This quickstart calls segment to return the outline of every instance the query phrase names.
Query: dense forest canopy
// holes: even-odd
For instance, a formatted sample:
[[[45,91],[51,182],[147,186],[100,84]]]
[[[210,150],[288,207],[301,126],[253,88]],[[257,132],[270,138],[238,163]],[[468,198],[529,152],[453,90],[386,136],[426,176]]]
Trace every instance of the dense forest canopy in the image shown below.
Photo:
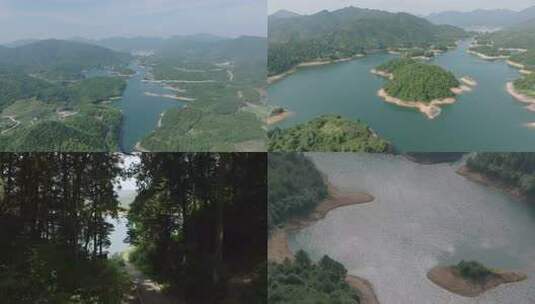
[[[141,157],[141,163],[131,172],[137,176],[139,193],[128,214],[129,224],[129,241],[137,248],[130,256],[138,266],[154,276],[158,280],[169,284],[172,292],[182,296],[193,303],[246,303],[265,303],[267,296],[265,292],[266,268],[266,191],[266,154],[246,153],[223,154],[213,153],[185,153],[181,154],[165,153],[152,154],[144,153]]]
[[[415,101],[430,102],[436,99],[442,99],[455,96],[451,89],[460,85],[460,83],[452,73],[438,66],[424,63],[411,63],[405,60],[388,63],[384,67],[392,71],[393,79],[389,80],[385,87],[386,92],[392,96],[407,101]]]
[[[272,152],[305,152],[309,151],[318,152],[383,152],[390,150],[390,144],[373,133],[373,131],[365,124],[359,121],[350,121],[339,116],[329,115],[325,115],[312,120],[306,123],[285,129],[276,128],[268,132],[269,144],[268,150]]]
[[[407,65],[413,64],[417,63],[417,61],[413,59],[407,58],[396,58],[398,59],[393,59],[382,64],[377,67],[376,66],[376,70],[385,72],[389,73],[393,73],[396,70]]]
[[[524,194],[530,197],[535,197],[535,153],[479,153],[467,160],[467,165],[470,169],[499,180],[509,185],[516,187]]]
[[[117,155],[93,153],[65,154],[58,153],[42,154],[17,154],[5,153],[0,155],[1,184],[0,209],[0,240],[2,247],[0,254],[0,293],[3,303],[29,303],[104,303],[117,304],[122,303],[123,294],[129,289],[129,282],[116,263],[106,259],[106,249],[110,243],[109,236],[114,226],[105,219],[116,217],[120,209],[114,189],[117,178],[121,175],[120,160]]]
[[[270,75],[280,74],[291,69],[300,63],[321,59],[337,59],[349,57],[375,50],[385,50],[389,48],[403,48],[422,47],[427,48],[433,45],[451,45],[457,40],[467,37],[467,33],[462,29],[445,25],[435,25],[424,19],[405,13],[391,13],[383,11],[350,7],[330,12],[324,11],[311,15],[288,18],[270,18],[268,32],[269,40],[268,63],[268,71]]]
[[[360,303],[360,299],[355,290],[352,289],[345,280],[347,271],[343,265],[325,255],[319,262],[314,263],[304,251],[299,251],[296,255],[296,259],[292,262],[288,260],[281,264],[270,263],[268,275],[268,292],[269,296],[268,301],[273,304],[281,304],[290,303],[294,304],[323,303],[332,303],[355,304]]]
[[[307,157],[302,154],[296,153],[269,153],[268,166],[268,215],[269,229],[283,223],[292,217],[306,214],[314,209],[321,201],[327,197],[327,186],[322,175],[311,161]]]

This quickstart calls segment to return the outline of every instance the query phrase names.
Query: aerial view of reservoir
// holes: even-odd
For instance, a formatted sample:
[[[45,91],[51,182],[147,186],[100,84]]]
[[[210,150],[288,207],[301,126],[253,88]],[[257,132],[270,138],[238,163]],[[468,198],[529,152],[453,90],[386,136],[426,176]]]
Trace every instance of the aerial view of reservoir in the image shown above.
[[[429,63],[438,65],[453,72],[458,77],[470,76],[479,84],[470,92],[457,96],[457,102],[443,107],[441,115],[433,119],[429,119],[414,109],[404,108],[384,102],[376,93],[385,84],[386,80],[370,73],[370,70],[398,56],[385,53],[372,54],[350,61],[315,67],[301,68],[295,73],[270,85],[268,90],[270,103],[288,109],[293,115],[276,126],[284,128],[308,121],[323,114],[339,114],[346,118],[363,121],[382,137],[390,141],[396,150],[407,151],[527,151],[535,149],[535,131],[531,123],[535,121],[535,114],[506,92],[506,83],[521,77],[519,71],[502,60],[492,61],[483,60],[467,52],[471,41],[465,40],[460,42],[458,47],[435,57]]]

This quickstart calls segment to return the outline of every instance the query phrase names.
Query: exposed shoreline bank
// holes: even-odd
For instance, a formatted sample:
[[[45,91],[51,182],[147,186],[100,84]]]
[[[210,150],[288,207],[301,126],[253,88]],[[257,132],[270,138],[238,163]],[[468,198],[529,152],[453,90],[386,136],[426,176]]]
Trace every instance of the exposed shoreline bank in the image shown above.
[[[380,97],[386,102],[397,105],[402,107],[415,108],[425,115],[429,119],[433,119],[437,117],[441,114],[442,110],[438,105],[446,105],[453,104],[457,101],[456,98],[450,97],[442,99],[436,99],[429,102],[413,101],[405,101],[394,97],[389,95],[384,88],[381,88],[377,94]]]
[[[284,110],[286,111],[273,115],[272,115],[266,118],[266,124],[269,126],[277,124],[281,122],[294,115],[295,115],[295,113],[290,111]]]
[[[516,62],[513,61],[509,59],[509,60],[506,61],[507,64],[515,68],[519,69],[521,74],[528,75],[532,74],[533,72],[527,69],[527,67],[523,64]]]
[[[515,272],[507,272],[497,271],[493,272],[480,282],[476,282],[463,278],[455,266],[436,266],[427,273],[427,278],[438,286],[458,295],[466,297],[477,297],[489,290],[493,289],[503,284],[513,283],[525,280],[528,277],[524,274]]]
[[[282,263],[286,258],[293,260],[294,256],[288,245],[288,233],[298,231],[324,218],[330,211],[347,206],[363,204],[372,202],[375,198],[367,193],[342,193],[331,184],[329,182],[328,187],[329,196],[324,200],[308,215],[304,217],[294,218],[290,219],[283,227],[274,230],[268,240],[268,261]],[[346,282],[353,288],[354,288],[361,298],[361,304],[379,304],[372,284],[367,280],[358,276],[346,275]]]
[[[353,56],[334,60],[321,60],[321,59],[313,61],[304,62],[297,65],[291,69],[282,73],[267,77],[267,81],[268,85],[272,84],[285,78],[286,77],[291,75],[298,71],[299,68],[313,67],[326,65],[338,63],[343,62],[347,62],[356,59],[361,58],[365,56],[364,54],[358,54]]]
[[[455,172],[458,174],[473,182],[484,185],[484,186],[497,189],[506,193],[518,199],[525,199],[525,197],[518,188],[507,184],[497,179],[493,178],[471,169],[468,166],[464,165]]]
[[[474,55],[484,60],[494,61],[496,60],[500,60],[507,59],[511,56],[500,55],[502,56],[491,56],[471,50],[467,50],[467,53]]]
[[[512,82],[508,82],[506,86],[506,88],[507,92],[517,100],[523,103],[527,104],[526,109],[530,111],[535,112],[535,97],[531,97],[523,94],[515,90],[514,83]]]

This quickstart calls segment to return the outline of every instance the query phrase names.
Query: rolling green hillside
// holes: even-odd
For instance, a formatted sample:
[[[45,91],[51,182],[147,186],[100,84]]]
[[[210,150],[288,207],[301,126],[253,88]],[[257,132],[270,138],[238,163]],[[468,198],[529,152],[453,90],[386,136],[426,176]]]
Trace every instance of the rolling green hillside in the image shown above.
[[[259,37],[241,37],[233,39],[223,39],[212,36],[197,36],[171,38],[150,60],[155,80],[168,81],[167,85],[176,87],[183,91],[176,94],[195,99],[187,103],[187,108],[168,110],[161,119],[161,125],[152,133],[141,141],[142,148],[152,151],[265,151],[265,133],[262,113],[268,110],[261,98],[261,88],[265,86],[266,74],[266,39]]]
[[[303,62],[319,59],[336,59],[354,56],[372,50],[383,50],[390,48],[428,47],[435,44],[445,44],[450,45],[459,39],[468,36],[464,30],[452,26],[442,25],[435,25],[424,19],[405,13],[392,13],[376,10],[350,7],[335,11],[323,11],[309,16],[297,16],[290,18],[269,18],[269,45],[268,70],[270,75],[278,74],[288,70]]]
[[[81,78],[81,72],[87,68],[120,65],[124,65],[131,59],[130,55],[113,51],[102,47],[89,44],[59,40],[43,40],[13,48],[0,50],[0,65],[13,66],[27,73],[36,74],[43,78],[51,80],[68,80]]]
[[[501,31],[496,32],[488,35],[488,38],[493,41],[496,47],[510,48],[514,48],[535,49],[535,18],[533,20],[517,25],[507,28]]]

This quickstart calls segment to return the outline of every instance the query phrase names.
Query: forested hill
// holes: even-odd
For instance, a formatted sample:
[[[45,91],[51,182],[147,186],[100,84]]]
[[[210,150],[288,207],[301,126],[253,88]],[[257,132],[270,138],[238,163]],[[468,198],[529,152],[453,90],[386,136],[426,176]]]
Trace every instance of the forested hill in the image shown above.
[[[50,39],[51,40],[43,40],[13,48],[0,48],[0,65],[16,67],[28,73],[39,74],[45,78],[64,79],[80,78],[80,74],[83,70],[88,68],[126,64],[130,59],[130,55],[113,51],[109,49],[94,45],[76,42]]]
[[[524,22],[531,19],[535,18],[535,6],[534,6],[518,12],[513,10],[503,9],[489,10],[481,9],[468,12],[448,11],[432,14],[426,17],[427,19],[436,24],[448,24],[461,27],[481,26],[498,27],[505,27]]]
[[[516,48],[535,49],[535,18],[531,20],[514,26],[512,26],[504,29],[504,30],[493,33],[483,37],[489,39],[494,42],[494,46],[500,48],[500,47],[507,48]]]
[[[317,59],[337,59],[351,56],[371,50],[404,47],[429,46],[435,44],[449,44],[468,35],[465,31],[456,27],[445,25],[435,25],[425,19],[405,13],[392,13],[383,11],[350,7],[330,12],[325,10],[312,15],[300,16],[289,18],[270,18],[268,34],[269,40],[269,59],[268,70],[271,75],[281,73],[290,69],[300,63]]]
[[[479,172],[485,175],[499,180],[518,189],[524,194],[532,198],[535,198],[535,154],[531,153],[480,153],[466,161],[469,169]]]

